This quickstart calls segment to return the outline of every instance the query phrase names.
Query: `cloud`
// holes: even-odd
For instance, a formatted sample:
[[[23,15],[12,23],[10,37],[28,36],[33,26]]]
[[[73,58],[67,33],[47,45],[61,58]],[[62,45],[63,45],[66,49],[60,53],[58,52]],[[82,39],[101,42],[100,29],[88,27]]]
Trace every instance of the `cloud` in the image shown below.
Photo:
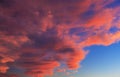
[[[113,43],[120,41],[120,37],[119,14],[120,7],[118,6],[112,8],[106,7],[109,5],[115,1],[116,0],[111,0],[107,1],[103,0],[95,1],[97,0],[90,1],[92,0],[68,0],[55,0],[10,0],[12,1],[6,0],[1,0],[0,3],[0,76],[3,77],[16,77],[16,75],[9,75],[9,72],[13,71],[12,69],[12,68],[17,69],[15,71],[18,69],[24,71],[22,72],[26,75],[35,76],[41,76],[52,75],[56,69],[61,68],[59,69],[62,69],[57,71],[73,70],[78,69],[80,66],[79,62],[80,63],[85,57],[88,53],[88,52],[84,50],[84,47],[95,45],[102,45],[107,46],[112,44]],[[114,27],[117,29],[114,33],[110,32],[110,29]]]
[[[0,76],[3,77],[19,77],[15,74],[10,74],[12,75],[0,73]]]

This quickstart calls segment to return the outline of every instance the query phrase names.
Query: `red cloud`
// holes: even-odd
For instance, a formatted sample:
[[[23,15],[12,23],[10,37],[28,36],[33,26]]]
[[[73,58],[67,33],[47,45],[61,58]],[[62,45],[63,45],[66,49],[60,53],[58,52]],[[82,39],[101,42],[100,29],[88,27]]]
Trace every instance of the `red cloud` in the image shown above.
[[[2,64],[1,66],[0,64],[0,72],[2,73],[6,73],[6,71],[10,68],[7,66]]]
[[[113,2],[115,0],[104,1],[106,0],[98,0],[100,1],[92,0],[94,1],[88,0],[69,0],[69,2],[66,0],[28,0],[16,0],[18,1],[12,0],[10,2],[7,0],[1,0],[0,3],[0,11],[1,9],[0,16],[0,76],[3,77],[16,77],[16,75],[11,75],[7,74],[11,71],[11,68],[16,68],[24,71],[24,74],[34,76],[39,76],[52,75],[55,70],[59,68],[61,68],[62,69],[57,71],[66,70],[72,70],[76,69],[80,67],[79,63],[84,59],[87,53],[83,48],[88,46],[95,45],[103,45],[107,46],[120,40],[120,34],[119,27],[120,29],[119,23],[119,19],[115,24],[115,20],[118,19],[119,13],[118,15],[120,9],[119,7],[109,8],[105,6]],[[117,27],[118,31],[111,33],[110,30],[113,27]],[[64,66],[64,68],[60,67]]]

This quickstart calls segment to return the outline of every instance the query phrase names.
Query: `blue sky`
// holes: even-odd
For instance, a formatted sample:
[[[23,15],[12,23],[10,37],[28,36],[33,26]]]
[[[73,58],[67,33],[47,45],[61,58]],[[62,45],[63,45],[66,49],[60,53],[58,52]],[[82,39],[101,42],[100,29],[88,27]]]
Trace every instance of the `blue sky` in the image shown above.
[[[83,67],[79,68],[77,73],[71,74],[68,76],[62,73],[58,73],[60,74],[53,76],[56,77],[71,77],[69,76],[78,77],[120,77],[120,72],[119,74],[120,70],[120,42],[116,43],[115,43],[109,46],[95,46],[97,45],[93,46],[87,47],[84,49],[89,50],[89,54],[86,57],[82,62],[81,64],[82,66]]]
[[[120,43],[115,43],[117,44],[113,44],[109,46],[94,46],[87,48],[89,51],[90,49],[90,51],[86,58],[82,63],[82,67],[83,66],[80,70],[79,68],[80,75],[78,72],[79,75],[75,76],[78,77],[120,77],[120,72],[119,74],[120,70]]]

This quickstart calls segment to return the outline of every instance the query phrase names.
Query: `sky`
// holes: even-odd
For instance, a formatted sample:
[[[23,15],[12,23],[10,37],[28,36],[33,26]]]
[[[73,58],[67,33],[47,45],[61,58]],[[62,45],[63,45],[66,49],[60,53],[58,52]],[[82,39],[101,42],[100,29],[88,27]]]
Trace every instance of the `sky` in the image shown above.
[[[0,77],[120,77],[120,55],[120,0],[0,0]]]

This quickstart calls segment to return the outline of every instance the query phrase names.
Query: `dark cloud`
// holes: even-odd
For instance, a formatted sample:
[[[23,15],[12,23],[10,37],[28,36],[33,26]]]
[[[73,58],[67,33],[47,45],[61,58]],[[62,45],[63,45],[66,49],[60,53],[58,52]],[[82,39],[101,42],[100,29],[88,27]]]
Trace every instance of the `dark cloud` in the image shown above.
[[[0,6],[9,8],[10,7],[14,4],[15,1],[14,0],[8,1],[10,0],[0,0]]]
[[[0,77],[19,77],[15,74],[10,74],[12,75],[0,73]]]
[[[45,48],[49,49],[57,47],[57,45],[59,45],[62,41],[63,40],[58,37],[51,34],[44,33],[41,35],[30,35],[29,37],[33,42],[34,46],[37,47],[45,49],[47,49]]]

